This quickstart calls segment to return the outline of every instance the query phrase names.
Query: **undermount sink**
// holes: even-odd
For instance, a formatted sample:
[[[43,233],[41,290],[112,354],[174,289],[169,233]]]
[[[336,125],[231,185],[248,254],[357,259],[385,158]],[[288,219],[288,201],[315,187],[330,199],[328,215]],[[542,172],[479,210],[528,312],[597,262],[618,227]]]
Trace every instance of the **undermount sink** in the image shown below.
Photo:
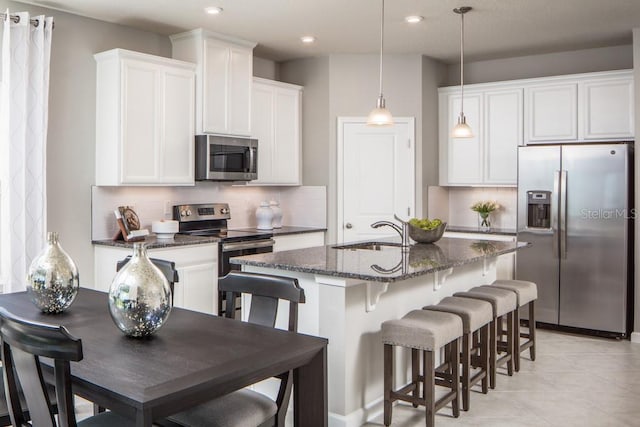
[[[362,242],[350,244],[333,246],[332,249],[351,250],[368,250],[379,251],[387,249],[391,249],[401,247],[401,243],[381,242]]]

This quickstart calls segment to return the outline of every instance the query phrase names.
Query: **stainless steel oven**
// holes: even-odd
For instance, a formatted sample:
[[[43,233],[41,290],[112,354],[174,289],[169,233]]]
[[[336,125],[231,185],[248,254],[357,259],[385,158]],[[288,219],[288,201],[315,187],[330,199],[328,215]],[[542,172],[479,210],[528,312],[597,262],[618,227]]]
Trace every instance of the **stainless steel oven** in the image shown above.
[[[257,147],[258,143],[257,139],[228,137],[215,135],[198,135],[195,139],[195,180],[232,181],[247,181],[257,179]]]
[[[239,266],[230,264],[230,259],[236,256],[248,255],[273,252],[274,239],[272,233],[268,231],[248,230],[228,230],[227,223],[231,216],[229,205],[225,203],[209,203],[204,204],[178,205],[173,207],[173,218],[179,222],[179,233],[197,236],[211,236],[219,238],[218,249],[218,276],[222,277],[232,270],[239,269]],[[223,315],[225,307],[223,294],[219,294],[218,312]],[[236,302],[236,308],[240,310],[240,303]]]

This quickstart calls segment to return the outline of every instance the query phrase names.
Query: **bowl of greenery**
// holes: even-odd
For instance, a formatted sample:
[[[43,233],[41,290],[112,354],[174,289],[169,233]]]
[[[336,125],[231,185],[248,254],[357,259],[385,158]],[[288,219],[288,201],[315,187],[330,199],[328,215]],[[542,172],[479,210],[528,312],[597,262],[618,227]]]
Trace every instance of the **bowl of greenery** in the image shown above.
[[[425,218],[424,219],[412,218],[408,222],[409,237],[417,243],[433,243],[439,240],[442,236],[448,224],[437,218],[432,220]]]

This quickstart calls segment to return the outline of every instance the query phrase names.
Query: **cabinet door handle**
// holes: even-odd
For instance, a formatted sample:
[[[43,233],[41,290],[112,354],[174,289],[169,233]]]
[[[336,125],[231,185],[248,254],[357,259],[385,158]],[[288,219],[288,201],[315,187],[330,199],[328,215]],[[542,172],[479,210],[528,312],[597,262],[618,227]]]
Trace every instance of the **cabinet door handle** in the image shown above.
[[[345,228],[350,229],[354,228],[352,227],[354,226],[350,223],[346,223],[345,226]]]

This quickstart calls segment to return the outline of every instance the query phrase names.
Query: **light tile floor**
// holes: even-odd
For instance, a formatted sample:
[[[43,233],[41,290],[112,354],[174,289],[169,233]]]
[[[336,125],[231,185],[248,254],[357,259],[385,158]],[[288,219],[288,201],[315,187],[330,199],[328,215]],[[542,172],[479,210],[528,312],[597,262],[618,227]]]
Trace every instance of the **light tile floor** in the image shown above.
[[[540,427],[552,426],[607,427],[640,426],[640,345],[626,341],[583,336],[538,329],[537,357],[535,363],[530,360],[528,351],[522,353],[521,371],[508,378],[504,369],[498,376],[496,389],[483,396],[476,387],[471,396],[470,411],[464,412],[456,419],[451,416],[450,406],[439,411],[436,417],[436,426],[447,426],[451,425],[493,427],[533,426]],[[402,403],[394,406],[392,422],[393,427],[413,427],[424,426],[424,407],[415,408]],[[365,425],[369,427],[383,425],[382,415]]]

